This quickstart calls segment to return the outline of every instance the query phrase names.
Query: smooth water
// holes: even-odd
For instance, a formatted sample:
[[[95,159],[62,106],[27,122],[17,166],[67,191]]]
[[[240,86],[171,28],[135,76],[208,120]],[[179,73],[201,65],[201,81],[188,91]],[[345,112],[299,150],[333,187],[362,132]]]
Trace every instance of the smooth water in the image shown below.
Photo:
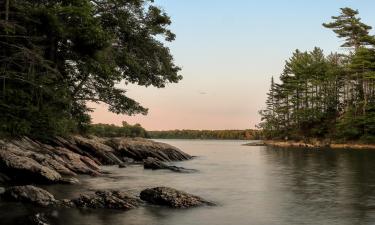
[[[85,225],[247,225],[375,225],[375,151],[337,150],[280,149],[268,147],[242,146],[243,141],[189,140],[161,140],[180,148],[187,153],[198,157],[192,160],[178,163],[176,165],[199,170],[195,173],[176,173],[162,170],[156,171],[144,170],[142,166],[131,166],[127,168],[104,167],[111,174],[105,177],[90,178],[83,177],[79,186],[59,185],[46,187],[58,198],[76,197],[81,192],[99,189],[116,189],[127,190],[137,196],[144,187],[169,186],[195,194],[217,203],[215,207],[201,207],[190,209],[173,209],[145,204],[139,208],[125,212],[108,210],[89,210],[67,209],[54,212],[56,219],[55,224]],[[0,224],[16,224],[11,218],[22,215],[32,209],[20,204],[0,203]]]

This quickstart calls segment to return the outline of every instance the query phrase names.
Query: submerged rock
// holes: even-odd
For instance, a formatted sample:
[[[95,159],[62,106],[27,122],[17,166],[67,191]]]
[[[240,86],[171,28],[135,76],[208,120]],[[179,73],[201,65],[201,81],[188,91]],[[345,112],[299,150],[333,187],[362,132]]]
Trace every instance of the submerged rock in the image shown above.
[[[118,191],[98,191],[93,194],[83,194],[78,198],[72,200],[74,205],[79,208],[91,208],[96,209],[100,208],[115,209],[127,210],[135,208],[139,206],[139,200],[133,197],[129,196],[126,192]]]
[[[207,201],[200,197],[193,195],[187,193],[182,191],[167,187],[158,187],[154,188],[144,189],[140,194],[140,198],[145,201],[154,204],[159,205],[163,205],[175,208],[186,208],[207,205],[215,205],[208,201]]]
[[[182,168],[184,167],[171,166],[159,160],[154,158],[149,157],[143,161],[144,167],[144,169],[153,169],[151,170],[165,169],[170,170],[175,172],[179,172],[186,173],[194,172],[197,170]]]
[[[44,207],[49,206],[56,205],[57,201],[52,194],[45,190],[31,185],[27,185],[25,186],[17,186],[11,187],[6,189],[2,196],[5,200],[13,201],[17,201],[21,202],[30,203]]]
[[[241,145],[243,146],[266,146],[266,144],[262,141],[258,141],[256,142],[252,142]]]
[[[46,215],[42,213],[38,213],[34,215],[33,215],[28,218],[27,224],[32,225],[48,225],[50,224],[46,216],[44,216]]]
[[[35,205],[45,207],[83,208],[100,209],[116,209],[127,210],[135,208],[139,206],[140,200],[129,195],[125,192],[119,191],[97,191],[92,194],[81,194],[78,198],[70,200],[68,199],[56,200],[54,196],[46,190],[30,185],[24,186],[14,186],[6,189],[5,192],[1,195],[2,199],[9,201],[15,201],[34,204]]]

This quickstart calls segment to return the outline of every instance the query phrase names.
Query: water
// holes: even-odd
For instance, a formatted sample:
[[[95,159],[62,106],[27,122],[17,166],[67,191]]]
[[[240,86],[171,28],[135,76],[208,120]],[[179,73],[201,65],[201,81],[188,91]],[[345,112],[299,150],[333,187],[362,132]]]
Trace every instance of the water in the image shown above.
[[[244,141],[162,140],[177,147],[198,158],[176,164],[187,168],[198,169],[198,173],[184,174],[167,171],[155,171],[145,170],[140,166],[131,166],[127,168],[105,167],[111,174],[106,177],[89,178],[81,177],[82,182],[79,186],[59,185],[46,187],[58,198],[74,197],[83,192],[98,189],[117,189],[126,190],[137,196],[143,188],[159,186],[169,186],[195,194],[217,203],[216,207],[202,207],[190,209],[171,209],[163,207],[144,205],[139,208],[125,212],[108,210],[89,210],[67,209],[55,212],[56,220],[53,224],[86,225],[225,225],[341,225],[375,225],[375,151],[339,150],[280,149],[268,147],[259,147],[241,146]],[[0,224],[15,224],[13,217],[22,215],[35,208],[30,209],[26,206],[18,204],[0,203]]]

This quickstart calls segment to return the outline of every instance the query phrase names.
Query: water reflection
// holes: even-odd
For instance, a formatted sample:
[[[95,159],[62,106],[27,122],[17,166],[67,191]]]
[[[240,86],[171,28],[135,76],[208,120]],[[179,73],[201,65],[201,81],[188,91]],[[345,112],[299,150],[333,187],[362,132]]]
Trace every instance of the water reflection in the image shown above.
[[[121,224],[132,225],[225,225],[229,224],[244,225],[311,225],[315,224],[330,225],[350,225],[357,224],[366,225],[375,224],[375,169],[375,152],[369,151],[329,150],[323,151],[300,149],[284,149],[242,146],[240,141],[203,141],[167,140],[171,144],[177,146],[189,153],[198,156],[195,160],[178,163],[178,166],[195,169],[200,172],[188,174],[175,173],[168,171],[148,171],[139,166],[133,166],[123,169],[115,167],[105,167],[111,174],[110,176],[93,178],[81,177],[82,183],[76,186],[60,185],[45,187],[59,198],[72,198],[83,192],[87,192],[99,189],[117,189],[126,190],[136,196],[144,188],[158,186],[169,186],[196,194],[218,203],[218,207],[204,207],[185,210],[175,210],[156,206],[144,205],[137,209],[126,212],[106,210],[88,210],[66,209],[58,210],[52,224],[91,225]],[[18,204],[0,203],[0,224],[16,224],[13,219],[36,209]]]

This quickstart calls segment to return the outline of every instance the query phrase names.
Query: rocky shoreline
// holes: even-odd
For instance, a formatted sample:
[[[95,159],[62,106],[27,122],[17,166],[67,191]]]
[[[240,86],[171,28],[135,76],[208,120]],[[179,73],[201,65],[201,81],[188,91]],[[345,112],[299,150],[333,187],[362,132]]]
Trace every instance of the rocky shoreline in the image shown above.
[[[171,145],[141,138],[106,138],[74,136],[67,138],[57,137],[46,144],[26,137],[8,140],[0,140],[0,201],[15,201],[40,207],[57,208],[88,208],[95,209],[102,208],[124,210],[136,208],[142,203],[157,204],[177,208],[186,208],[204,205],[213,205],[213,204],[197,196],[167,187],[156,187],[147,189],[140,192],[140,197],[130,195],[120,190],[101,190],[90,194],[82,193],[76,199],[57,199],[49,192],[36,186],[40,185],[63,184],[69,184],[73,185],[79,183],[78,175],[101,176],[107,175],[100,168],[104,165],[116,165],[120,168],[124,168],[131,164],[144,164],[144,169],[166,169],[175,172],[193,172],[195,171],[170,165],[170,162],[193,159],[190,155]],[[38,213],[30,216],[32,223],[36,224],[46,224],[48,215]]]

